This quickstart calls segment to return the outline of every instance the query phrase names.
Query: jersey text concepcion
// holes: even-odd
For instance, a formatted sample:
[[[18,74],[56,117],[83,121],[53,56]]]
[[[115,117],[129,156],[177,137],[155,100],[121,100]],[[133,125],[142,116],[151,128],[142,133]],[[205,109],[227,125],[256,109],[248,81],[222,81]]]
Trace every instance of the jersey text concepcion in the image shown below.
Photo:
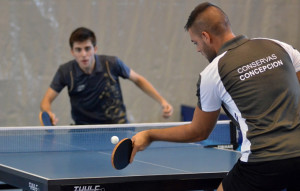
[[[251,77],[272,69],[276,68],[283,65],[283,64],[282,60],[276,60],[277,58],[278,57],[274,54],[271,55],[257,60],[241,67],[237,69],[237,72],[242,75],[240,75],[240,80],[245,80]]]

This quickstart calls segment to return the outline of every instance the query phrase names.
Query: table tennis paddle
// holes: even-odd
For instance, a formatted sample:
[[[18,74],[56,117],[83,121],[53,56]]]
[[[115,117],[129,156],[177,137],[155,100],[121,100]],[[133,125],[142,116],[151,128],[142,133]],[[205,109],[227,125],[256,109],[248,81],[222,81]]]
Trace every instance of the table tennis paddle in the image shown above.
[[[47,113],[49,112],[43,111],[45,112],[40,112],[39,116],[40,122],[42,126],[53,126],[51,118],[49,114]]]
[[[123,169],[129,164],[132,151],[133,147],[132,146],[132,140],[128,138],[124,138],[126,139],[122,139],[115,147],[112,153],[112,155],[111,159],[112,165],[115,169],[119,170]]]

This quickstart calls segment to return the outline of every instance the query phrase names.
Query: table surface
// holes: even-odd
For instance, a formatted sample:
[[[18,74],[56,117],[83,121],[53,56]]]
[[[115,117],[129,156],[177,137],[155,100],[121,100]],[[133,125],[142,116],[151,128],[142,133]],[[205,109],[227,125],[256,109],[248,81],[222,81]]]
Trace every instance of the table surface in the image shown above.
[[[7,183],[21,188],[25,190],[32,190],[36,191],[47,190],[83,190],[88,191],[95,190],[134,190],[143,187],[143,190],[149,190],[159,186],[161,189],[164,185],[172,190],[187,188],[187,185],[197,188],[206,188],[211,187],[205,183],[215,184],[213,180],[220,181],[232,167],[240,156],[239,152],[209,148],[204,148],[202,144],[156,142],[144,151],[136,154],[135,161],[123,170],[115,170],[111,164],[111,155],[114,145],[110,143],[110,137],[116,134],[120,139],[133,136],[140,128],[133,125],[129,126],[121,126],[117,128],[97,126],[97,128],[92,127],[60,128],[56,127],[52,130],[45,130],[41,128],[35,128],[27,130],[13,131],[9,130],[0,137],[0,180]],[[218,125],[223,129],[224,124]],[[174,187],[170,188],[172,184]]]

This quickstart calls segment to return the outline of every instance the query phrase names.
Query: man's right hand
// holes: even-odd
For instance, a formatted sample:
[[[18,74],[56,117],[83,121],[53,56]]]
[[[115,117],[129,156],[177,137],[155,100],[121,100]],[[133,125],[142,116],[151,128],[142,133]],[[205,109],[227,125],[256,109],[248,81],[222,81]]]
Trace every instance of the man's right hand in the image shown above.
[[[137,152],[145,150],[151,143],[152,142],[149,136],[149,130],[145,130],[147,131],[142,131],[133,136],[131,140],[132,140],[133,148],[130,160],[130,163],[132,163]]]

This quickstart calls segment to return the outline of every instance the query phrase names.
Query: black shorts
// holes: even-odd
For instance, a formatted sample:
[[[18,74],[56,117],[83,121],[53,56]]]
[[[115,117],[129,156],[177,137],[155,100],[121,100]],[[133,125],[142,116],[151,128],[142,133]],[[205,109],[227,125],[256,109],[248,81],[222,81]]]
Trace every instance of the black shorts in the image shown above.
[[[239,160],[238,161],[233,168],[223,180],[222,183],[224,191],[280,191],[284,190],[291,191],[300,191],[300,157],[296,158],[282,160],[263,162],[243,162]]]

